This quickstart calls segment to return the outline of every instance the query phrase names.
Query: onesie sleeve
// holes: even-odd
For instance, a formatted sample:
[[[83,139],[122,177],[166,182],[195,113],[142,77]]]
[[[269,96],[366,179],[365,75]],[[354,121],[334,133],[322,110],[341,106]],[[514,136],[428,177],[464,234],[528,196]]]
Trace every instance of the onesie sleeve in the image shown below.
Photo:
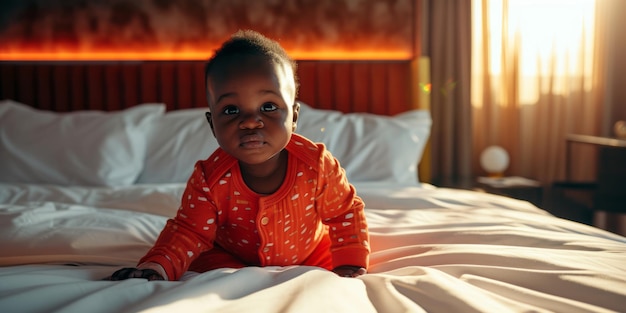
[[[188,268],[192,261],[197,258],[199,254],[212,248],[218,224],[218,216],[215,203],[211,197],[210,189],[206,182],[202,168],[199,161],[195,166],[194,171],[189,179],[181,201],[181,205],[175,217],[169,220],[159,236],[155,244],[138,263],[155,262],[162,266],[170,280],[178,280]]]
[[[355,188],[348,182],[345,171],[338,162],[327,150],[323,149],[321,153],[318,181],[319,186],[316,204],[323,223],[329,226],[329,233],[331,241],[331,249],[333,268],[343,265],[359,266],[367,268],[369,261],[369,235],[364,210],[364,204],[361,198],[357,196]]]

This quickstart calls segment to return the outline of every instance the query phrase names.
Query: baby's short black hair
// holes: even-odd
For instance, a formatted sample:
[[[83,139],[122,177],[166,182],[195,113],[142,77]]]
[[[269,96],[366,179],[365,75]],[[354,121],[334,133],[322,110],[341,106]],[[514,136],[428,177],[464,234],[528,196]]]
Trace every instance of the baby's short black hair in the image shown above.
[[[232,35],[230,39],[223,43],[222,45],[207,62],[205,68],[205,87],[208,80],[209,75],[213,66],[224,57],[240,54],[247,55],[264,56],[274,61],[286,64],[292,67],[297,96],[298,85],[298,81],[296,73],[297,63],[291,58],[277,41],[270,39],[255,31],[249,30],[240,30]]]

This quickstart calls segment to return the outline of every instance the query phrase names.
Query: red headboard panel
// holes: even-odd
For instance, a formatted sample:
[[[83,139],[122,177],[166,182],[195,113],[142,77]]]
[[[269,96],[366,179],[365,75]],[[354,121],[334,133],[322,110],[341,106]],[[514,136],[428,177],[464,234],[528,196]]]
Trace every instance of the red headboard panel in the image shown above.
[[[204,61],[113,61],[91,62],[49,61],[24,61],[20,62],[0,62],[0,99],[10,99],[39,108],[61,112],[90,109],[105,110],[117,110],[141,103],[156,102],[167,104],[168,110],[206,106],[204,86]],[[391,115],[411,109],[410,86],[410,61],[298,61],[298,72],[300,87],[298,99],[314,107],[339,110],[345,112],[367,112]]]

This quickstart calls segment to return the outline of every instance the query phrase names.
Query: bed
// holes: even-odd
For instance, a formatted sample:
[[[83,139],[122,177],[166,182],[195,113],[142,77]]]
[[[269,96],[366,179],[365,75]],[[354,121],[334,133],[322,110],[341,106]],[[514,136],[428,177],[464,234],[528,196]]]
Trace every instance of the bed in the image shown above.
[[[433,121],[428,111],[408,106],[408,62],[301,63],[301,112],[297,132],[324,144],[339,160],[365,203],[372,248],[369,273],[358,278],[341,278],[323,269],[302,266],[231,269],[219,269],[204,273],[187,272],[180,281],[151,281],[136,279],[115,282],[102,280],[120,267],[133,266],[151,246],[168,218],[175,214],[185,182],[195,161],[207,157],[217,146],[204,119],[202,88],[194,78],[198,64],[145,64],[140,62],[91,64],[18,62],[1,64],[0,141],[0,312],[535,312],[623,312],[626,304],[626,238],[600,229],[556,217],[528,202],[469,190],[442,188],[418,181],[419,166]]]

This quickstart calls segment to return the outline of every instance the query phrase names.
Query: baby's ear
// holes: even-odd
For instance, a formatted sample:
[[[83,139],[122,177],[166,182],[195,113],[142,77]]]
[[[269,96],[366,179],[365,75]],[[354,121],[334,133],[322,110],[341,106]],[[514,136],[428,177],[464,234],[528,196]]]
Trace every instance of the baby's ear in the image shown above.
[[[298,116],[299,116],[300,104],[298,101],[294,101],[293,108],[293,122],[297,122]]]
[[[297,122],[299,115],[300,103],[297,101],[295,101],[293,105],[293,117],[292,126],[292,130],[294,133],[297,127]]]
[[[207,112],[206,111],[205,116],[210,126],[212,132],[215,137],[214,127],[213,129],[213,124],[211,116],[211,112]]]

